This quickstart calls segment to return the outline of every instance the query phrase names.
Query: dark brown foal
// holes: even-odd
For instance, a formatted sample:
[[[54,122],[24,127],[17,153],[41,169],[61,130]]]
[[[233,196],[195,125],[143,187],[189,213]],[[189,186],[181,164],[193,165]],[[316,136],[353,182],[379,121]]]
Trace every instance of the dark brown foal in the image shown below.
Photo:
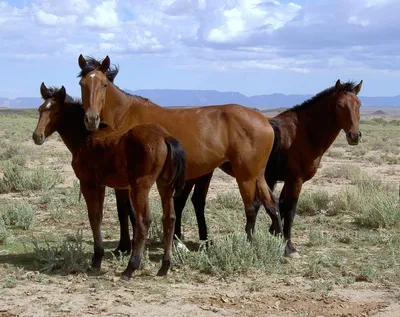
[[[124,189],[130,189],[130,196],[135,212],[136,217],[134,235],[132,242],[132,253],[127,267],[123,273],[124,278],[130,278],[133,272],[139,268],[148,232],[151,222],[151,213],[149,207],[149,190],[155,182],[161,198],[163,211],[164,249],[163,262],[157,275],[166,275],[171,264],[172,245],[175,217],[173,202],[173,193],[183,187],[186,175],[186,163],[184,151],[177,140],[156,124],[148,124],[138,125],[124,132],[116,131],[108,126],[93,133],[88,132],[83,124],[84,111],[81,103],[69,97],[66,93],[64,87],[60,89],[48,89],[42,84],[41,93],[45,101],[39,108],[40,116],[37,126],[33,134],[33,138],[36,144],[41,145],[49,135],[57,131],[72,154],[72,166],[77,177],[80,181],[81,190],[87,205],[89,218],[94,240],[94,254],[92,260],[92,268],[100,269],[104,251],[101,232],[105,187]]]

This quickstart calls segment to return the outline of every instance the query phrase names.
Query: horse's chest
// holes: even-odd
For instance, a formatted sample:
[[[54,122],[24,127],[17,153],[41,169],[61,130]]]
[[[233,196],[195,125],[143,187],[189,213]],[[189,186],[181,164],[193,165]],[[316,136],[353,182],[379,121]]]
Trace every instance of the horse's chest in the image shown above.
[[[283,167],[285,166],[283,173],[289,173],[286,178],[293,178],[293,177],[302,179],[304,182],[312,178],[316,173],[318,169],[320,162],[320,157],[314,158],[304,155],[308,153],[297,152],[291,153],[287,158],[286,163]]]

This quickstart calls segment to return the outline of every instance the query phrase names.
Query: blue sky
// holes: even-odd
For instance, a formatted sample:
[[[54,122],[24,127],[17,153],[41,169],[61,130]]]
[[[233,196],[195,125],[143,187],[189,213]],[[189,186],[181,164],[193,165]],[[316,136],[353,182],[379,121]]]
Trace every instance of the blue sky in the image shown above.
[[[400,1],[394,0],[223,0],[157,0],[135,1],[109,0],[105,1],[85,0],[0,0],[0,59],[2,70],[0,78],[0,97],[39,96],[39,87],[42,80],[48,85],[64,85],[70,94],[79,96],[80,91],[76,75],[79,70],[77,60],[80,53],[103,59],[108,53],[112,62],[120,65],[120,71],[115,82],[120,88],[137,89],[167,88],[176,89],[213,89],[223,91],[236,91],[249,95],[277,93],[315,93],[334,84],[335,80],[364,80],[361,96],[387,96],[400,94],[400,43],[399,39],[400,29]]]

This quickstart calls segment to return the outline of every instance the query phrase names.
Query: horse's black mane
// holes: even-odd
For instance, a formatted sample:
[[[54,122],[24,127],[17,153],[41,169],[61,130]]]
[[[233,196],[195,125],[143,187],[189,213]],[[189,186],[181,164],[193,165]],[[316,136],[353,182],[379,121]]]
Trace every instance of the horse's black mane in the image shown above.
[[[287,110],[290,111],[295,111],[304,109],[308,108],[314,104],[315,103],[325,98],[335,92],[335,86],[326,89],[320,92],[311,98],[307,100],[300,104],[296,105],[289,109]],[[342,87],[340,91],[345,92],[354,92],[355,86],[356,88],[356,83],[353,81],[348,81],[350,82],[342,83]]]
[[[101,66],[102,61],[98,60],[91,56],[89,56],[85,58],[86,60],[86,64],[84,68],[82,69],[78,75],[78,77],[83,77],[89,73],[97,69]],[[114,65],[109,67],[105,74],[109,81],[113,82],[119,71],[119,67],[116,65]]]
[[[92,71],[97,69],[101,66],[102,60],[98,60],[91,56],[87,56],[89,57],[85,57],[86,61],[85,67],[79,72],[78,77],[83,77]],[[149,101],[149,99],[142,97],[138,95],[133,95],[121,89],[116,85],[114,84],[114,80],[117,75],[119,71],[119,66],[115,65],[109,67],[105,74],[108,80],[113,83],[115,87],[119,89],[122,92],[129,96],[135,97],[145,101]]]
[[[82,108],[82,102],[80,98],[75,98],[67,94],[66,93],[66,98],[68,102],[72,105],[77,107]],[[48,98],[56,97],[57,96],[57,92],[61,89],[60,88],[53,86],[47,88],[49,93]]]

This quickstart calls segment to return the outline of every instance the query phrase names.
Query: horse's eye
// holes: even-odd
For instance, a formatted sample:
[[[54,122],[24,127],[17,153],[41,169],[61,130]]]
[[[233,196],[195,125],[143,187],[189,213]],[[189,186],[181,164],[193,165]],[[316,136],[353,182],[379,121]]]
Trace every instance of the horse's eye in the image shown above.
[[[103,85],[103,88],[106,88],[107,87],[107,83]]]

